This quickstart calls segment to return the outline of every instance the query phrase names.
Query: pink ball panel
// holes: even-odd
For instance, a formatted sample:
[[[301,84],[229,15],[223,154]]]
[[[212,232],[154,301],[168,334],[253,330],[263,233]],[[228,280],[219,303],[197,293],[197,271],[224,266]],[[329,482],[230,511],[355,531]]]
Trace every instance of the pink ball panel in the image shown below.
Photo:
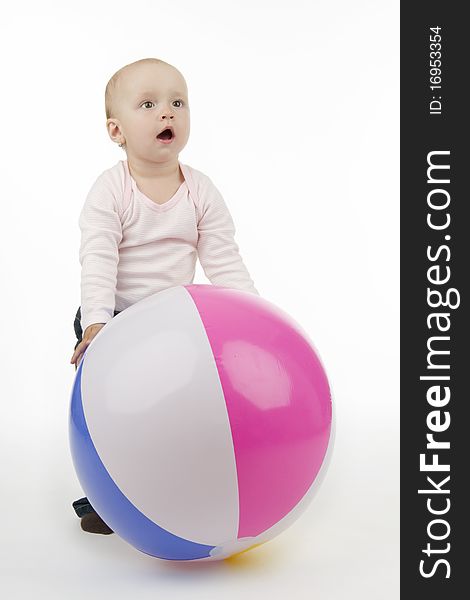
[[[222,287],[193,284],[185,287],[193,299],[203,322],[216,363],[226,403],[233,439],[239,490],[239,538],[258,535],[279,521],[297,505],[312,484],[321,466],[329,441],[332,415],[330,390],[324,370],[312,346],[296,322],[272,304],[255,294]],[[216,295],[210,287],[217,287]]]

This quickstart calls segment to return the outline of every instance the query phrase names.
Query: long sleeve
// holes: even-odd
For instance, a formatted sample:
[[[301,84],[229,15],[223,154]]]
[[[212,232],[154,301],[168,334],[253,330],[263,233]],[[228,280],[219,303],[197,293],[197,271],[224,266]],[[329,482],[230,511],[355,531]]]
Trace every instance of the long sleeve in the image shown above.
[[[114,191],[111,184],[101,175],[94,183],[87,196],[79,218],[79,226],[81,230],[81,240],[79,258],[82,267],[81,274],[81,323],[83,331],[92,323],[107,323],[114,315],[117,278],[117,268],[119,260],[119,244],[122,238],[122,228]]]
[[[200,193],[202,214],[198,224],[198,239],[197,250],[199,259],[205,274],[212,284],[246,291],[259,294],[240,255],[238,246],[234,237],[236,231],[232,217],[221,194],[207,175],[201,184]]]

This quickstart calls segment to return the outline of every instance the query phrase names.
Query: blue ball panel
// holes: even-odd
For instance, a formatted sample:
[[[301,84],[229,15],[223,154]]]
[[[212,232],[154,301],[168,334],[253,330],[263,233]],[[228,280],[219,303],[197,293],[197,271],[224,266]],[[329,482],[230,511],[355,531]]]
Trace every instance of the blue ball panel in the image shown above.
[[[104,521],[120,536],[139,550],[149,555],[168,560],[190,560],[208,557],[214,546],[195,543],[174,535],[160,527],[140,512],[126,497],[115,484],[100,459],[90,436],[83,411],[81,388],[81,375],[84,356],[78,370],[72,394],[69,427],[69,435],[72,457],[79,480],[93,507],[100,513],[100,507],[105,508],[102,512]]]

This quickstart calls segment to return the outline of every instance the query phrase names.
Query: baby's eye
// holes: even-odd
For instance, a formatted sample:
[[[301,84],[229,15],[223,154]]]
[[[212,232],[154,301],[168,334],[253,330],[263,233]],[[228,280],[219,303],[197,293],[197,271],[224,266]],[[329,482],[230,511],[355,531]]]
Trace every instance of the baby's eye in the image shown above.
[[[153,102],[149,101],[147,101],[141,104],[143,105],[140,106],[144,106],[146,104],[153,104]]]
[[[182,100],[176,100],[173,102],[180,102],[182,106],[183,102]]]

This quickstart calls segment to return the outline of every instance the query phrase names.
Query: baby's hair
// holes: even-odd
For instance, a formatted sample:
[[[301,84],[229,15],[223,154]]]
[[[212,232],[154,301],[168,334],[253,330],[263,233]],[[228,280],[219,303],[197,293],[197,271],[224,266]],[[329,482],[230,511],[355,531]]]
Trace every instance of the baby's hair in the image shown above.
[[[116,116],[115,111],[115,107],[113,101],[113,96],[114,98],[119,85],[119,81],[123,72],[124,71],[129,69],[136,65],[144,63],[149,63],[165,64],[174,68],[174,67],[165,61],[155,58],[145,58],[133,62],[126,65],[115,72],[106,85],[105,94],[105,105],[106,119],[111,118]]]

